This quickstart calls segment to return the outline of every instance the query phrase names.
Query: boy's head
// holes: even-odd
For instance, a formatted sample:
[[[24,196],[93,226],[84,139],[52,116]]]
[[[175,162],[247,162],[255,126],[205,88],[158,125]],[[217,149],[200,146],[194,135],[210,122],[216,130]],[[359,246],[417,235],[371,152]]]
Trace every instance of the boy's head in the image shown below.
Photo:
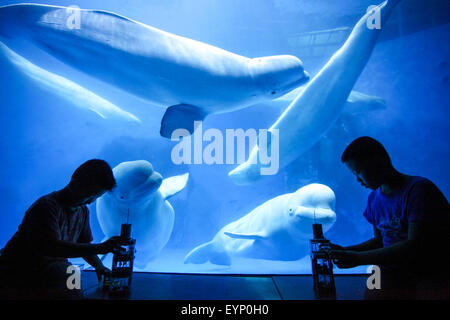
[[[95,159],[87,161],[78,167],[73,174],[69,184],[70,188],[77,199],[73,199],[82,204],[89,204],[105,192],[111,190],[117,185],[111,168],[108,163],[103,160]]]
[[[360,183],[364,186],[371,189],[376,189],[385,182],[386,173],[390,172],[392,168],[391,160],[389,155],[381,143],[374,139],[369,137],[360,137],[351,142],[344,151],[341,157],[341,161],[350,169]]]

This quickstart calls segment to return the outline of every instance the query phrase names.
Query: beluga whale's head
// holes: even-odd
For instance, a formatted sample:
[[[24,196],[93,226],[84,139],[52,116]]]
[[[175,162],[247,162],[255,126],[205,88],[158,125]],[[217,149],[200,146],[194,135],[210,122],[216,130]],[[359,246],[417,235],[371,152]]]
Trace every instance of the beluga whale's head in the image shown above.
[[[289,92],[307,82],[310,78],[309,74],[304,70],[302,61],[296,57],[289,55],[279,55],[275,56],[271,56],[255,58],[251,59],[248,65],[251,76],[256,83],[259,89],[263,92],[264,96],[270,99],[275,99]]]
[[[335,195],[332,189],[325,185],[316,183],[312,183],[301,188],[292,194],[288,201],[285,214],[290,227],[289,230],[293,237],[299,239],[310,239],[313,235],[312,224],[322,224],[324,233],[325,232],[330,229],[336,220],[335,205]]]
[[[121,163],[112,170],[116,181],[117,186],[111,192],[113,197],[120,203],[124,205],[130,204],[135,204],[147,199],[158,190],[162,182],[162,178],[160,174],[154,170],[152,166],[148,161],[142,160],[135,161],[130,161]]]

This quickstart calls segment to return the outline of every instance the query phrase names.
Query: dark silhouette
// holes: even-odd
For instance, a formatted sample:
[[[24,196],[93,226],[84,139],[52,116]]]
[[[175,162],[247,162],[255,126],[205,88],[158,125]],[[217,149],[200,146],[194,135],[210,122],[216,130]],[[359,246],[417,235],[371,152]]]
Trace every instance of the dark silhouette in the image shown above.
[[[373,227],[374,237],[366,242],[356,245],[345,247],[332,244],[331,256],[339,268],[350,268],[359,265],[378,265],[381,270],[381,289],[366,290],[366,298],[401,299],[422,299],[449,298],[450,278],[449,260],[450,256],[450,207],[448,201],[438,188],[429,180],[423,177],[407,175],[399,172],[393,167],[390,157],[381,143],[369,137],[360,137],[352,142],[343,153],[341,160],[351,171],[362,186],[373,190],[369,196],[364,216]]]
[[[103,160],[94,159],[86,162],[76,169],[68,185],[62,189],[44,196],[35,201],[27,211],[17,231],[2,250],[0,257],[0,285],[2,293],[6,298],[82,298],[81,290],[67,288],[68,277],[73,273],[68,273],[69,262],[67,258],[81,257],[95,268],[99,282],[103,275],[110,272],[96,255],[120,250],[119,237],[114,237],[100,244],[91,244],[92,237],[89,219],[89,211],[86,205],[91,203],[105,192],[114,188],[116,183],[110,166]]]

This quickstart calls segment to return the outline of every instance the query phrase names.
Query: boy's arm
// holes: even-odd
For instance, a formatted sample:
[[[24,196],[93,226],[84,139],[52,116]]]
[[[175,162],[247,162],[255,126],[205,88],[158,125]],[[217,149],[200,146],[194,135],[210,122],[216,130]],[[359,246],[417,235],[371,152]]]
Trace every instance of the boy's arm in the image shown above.
[[[445,256],[448,254],[448,242],[449,238],[448,229],[448,224],[444,222],[427,222],[418,221],[414,222],[409,222],[408,229],[408,239],[387,247],[370,251],[360,252],[359,264],[363,265],[370,264],[382,264],[403,263],[407,262],[414,263],[420,259],[424,259],[428,256],[439,252]]]
[[[91,255],[83,256],[83,259],[95,269],[101,268],[103,267],[103,263],[102,262],[98,256],[94,254],[95,255]]]
[[[351,246],[343,247],[342,251],[343,250],[357,251],[358,252],[371,250],[380,248],[383,246],[381,234],[379,230],[374,226],[373,225],[373,230],[374,236],[373,238],[360,244]]]
[[[35,250],[39,252],[40,254],[51,257],[57,257],[74,258],[81,257],[86,255],[99,254],[101,250],[100,244],[73,243],[68,241],[58,240],[53,240],[43,241],[35,244]]]
[[[61,240],[62,236],[59,224],[60,219],[60,212],[54,204],[46,202],[38,202],[31,210],[27,224],[27,228],[28,232],[26,237],[29,247],[40,254],[45,256],[54,257],[75,258],[99,254],[105,254],[114,250],[120,247],[120,237],[113,237],[106,241],[100,244],[82,243],[76,243],[69,241]]]
[[[104,242],[99,244],[79,243],[75,243],[67,241],[59,240],[53,240],[55,239],[40,242],[35,245],[35,250],[46,256],[53,257],[58,257],[73,258],[89,256],[99,254],[105,254],[113,251],[120,248],[120,237],[113,237],[108,240]]]
[[[429,233],[433,226],[426,226],[420,223],[410,221],[408,229],[408,239],[387,247],[385,247],[359,252],[347,250],[333,250],[331,253],[332,258],[334,259],[337,266],[341,268],[349,268],[361,265],[368,265],[372,264],[377,265],[403,263],[417,257],[425,252],[424,250],[429,246],[429,238],[431,234]]]
[[[111,272],[109,269],[104,266],[102,262],[97,255],[92,255],[88,256],[84,256],[83,259],[91,265],[95,270],[97,277],[98,281],[101,282],[103,276],[106,275],[110,274]]]

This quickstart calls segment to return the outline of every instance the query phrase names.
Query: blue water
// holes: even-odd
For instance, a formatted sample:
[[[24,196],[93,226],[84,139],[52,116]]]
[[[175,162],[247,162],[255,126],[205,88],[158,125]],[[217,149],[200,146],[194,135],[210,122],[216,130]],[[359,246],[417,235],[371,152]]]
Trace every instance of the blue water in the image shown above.
[[[142,119],[142,125],[131,125],[124,122],[107,120],[92,112],[74,107],[65,100],[39,87],[12,67],[3,56],[0,60],[1,141],[0,194],[0,247],[4,245],[17,229],[25,211],[38,197],[65,186],[76,167],[90,158],[103,158],[113,167],[124,161],[146,159],[165,177],[190,172],[187,188],[169,200],[175,211],[175,224],[169,241],[159,256],[147,266],[146,270],[158,272],[241,273],[309,273],[310,269],[308,257],[289,262],[237,258],[230,268],[209,263],[202,265],[186,265],[182,263],[185,254],[198,245],[208,241],[225,225],[243,216],[262,203],[276,196],[296,190],[302,186],[315,182],[330,186],[335,192],[337,221],[325,235],[334,242],[344,245],[356,244],[371,238],[372,228],[362,216],[369,191],[362,188],[351,174],[340,162],[340,155],[348,143],[361,135],[369,135],[382,142],[390,154],[395,167],[403,173],[424,176],[433,181],[449,199],[450,193],[449,101],[450,71],[449,16],[441,16],[436,24],[401,31],[399,36],[380,38],[368,63],[353,89],[386,100],[386,109],[364,111],[339,119],[310,150],[274,175],[247,186],[236,186],[227,175],[236,165],[176,165],[171,162],[170,153],[174,143],[159,136],[159,126],[164,110],[70,68],[47,54],[29,48],[30,60],[42,67],[62,75],[70,75],[86,88],[94,88],[98,96],[108,96],[108,100]],[[306,49],[297,47],[287,40],[308,29],[309,24],[323,30],[343,26],[351,28],[371,2],[353,1],[335,5],[333,1],[255,0],[248,1],[204,0],[126,1],[71,1],[45,1],[49,4],[108,10],[163,30],[217,46],[226,50],[250,57],[281,54],[295,55],[303,61],[306,70],[314,76],[339,46],[335,45],[318,55],[304,54]],[[208,117],[203,128],[269,128],[284,109],[264,104],[233,112]],[[100,242],[104,236],[97,219],[95,204],[89,205],[94,242]],[[296,21],[295,15],[303,13],[301,8],[311,13],[308,20]],[[365,272],[364,266],[344,272]],[[332,15],[334,24],[327,26],[327,15]],[[19,1],[0,1],[1,5],[19,3]],[[392,23],[388,27],[397,32],[398,25]],[[413,9],[421,11],[418,0]]]

